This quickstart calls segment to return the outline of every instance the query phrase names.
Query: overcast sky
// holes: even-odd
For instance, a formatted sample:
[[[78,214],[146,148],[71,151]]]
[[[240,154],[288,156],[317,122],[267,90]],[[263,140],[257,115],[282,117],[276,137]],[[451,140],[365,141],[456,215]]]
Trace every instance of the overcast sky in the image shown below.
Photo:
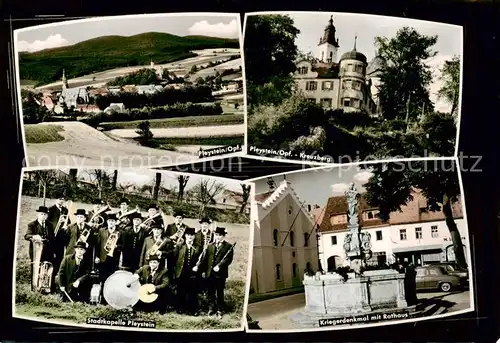
[[[162,32],[181,36],[192,35],[200,35],[224,38],[238,38],[240,29],[236,18],[240,15],[228,16],[214,15],[152,16],[146,16],[106,17],[109,19],[90,20],[74,20],[31,27],[25,31],[20,31],[18,38],[18,51],[31,51],[29,52],[75,44],[79,42],[98,37],[111,35],[130,36],[147,32]]]
[[[433,83],[431,87],[431,99],[435,104],[437,110],[448,112],[452,108],[449,104],[441,100],[437,100],[436,93],[441,86],[441,82],[436,78],[440,75],[438,71],[446,60],[450,60],[455,55],[462,57],[462,27],[453,25],[411,19],[361,14],[322,12],[296,13],[291,12],[290,16],[294,21],[295,25],[301,32],[295,41],[299,50],[305,53],[311,52],[316,56],[318,41],[323,35],[331,15],[333,15],[334,26],[336,27],[336,36],[339,40],[338,60],[342,54],[353,49],[355,36],[357,35],[357,51],[362,52],[370,62],[375,56],[374,40],[376,36],[394,37],[399,29],[405,26],[409,26],[416,29],[420,33],[426,35],[438,35],[438,40],[433,49],[439,53],[427,63],[435,70]]]
[[[120,169],[118,175],[117,184],[133,184],[139,186],[139,187],[146,184],[153,185],[155,180],[156,171],[124,169]],[[226,189],[241,192],[240,181],[229,179],[217,179],[202,175],[191,175],[187,185],[187,189],[191,189],[193,187],[202,179],[210,179],[226,185]],[[177,173],[171,173],[164,171],[160,171],[162,175],[162,185],[166,188],[172,188],[176,187],[178,188]],[[86,170],[81,168],[78,172],[78,177],[85,180],[90,181],[96,180],[89,175],[94,171],[92,169]],[[104,169],[107,173],[112,174],[115,169]],[[70,171],[66,169],[64,170],[67,174]]]
[[[292,187],[302,201],[306,201],[306,204],[317,204],[322,207],[325,206],[329,197],[343,195],[349,186],[351,182],[355,183],[357,190],[361,193],[365,191],[363,186],[369,179],[372,174],[369,171],[360,169],[356,166],[344,166],[342,167],[329,167],[319,170],[313,170],[295,173],[286,174],[286,180],[290,182]],[[268,192],[267,178],[255,181],[256,193]],[[272,177],[277,185],[284,180],[283,174]]]

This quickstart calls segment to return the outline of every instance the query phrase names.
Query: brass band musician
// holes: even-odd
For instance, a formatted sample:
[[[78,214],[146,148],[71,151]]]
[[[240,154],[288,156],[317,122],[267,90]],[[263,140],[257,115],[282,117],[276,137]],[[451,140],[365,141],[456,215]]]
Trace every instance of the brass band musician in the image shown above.
[[[213,242],[214,238],[214,232],[210,230],[209,224],[210,225],[211,224],[211,220],[207,217],[203,217],[199,222],[201,226],[201,229],[197,232],[195,236],[195,240],[194,244],[198,246],[201,250],[204,250],[208,245],[209,244]]]
[[[233,245],[225,241],[226,229],[222,227],[217,227],[214,236],[214,242],[208,246],[204,259],[202,268],[208,281],[209,308],[209,315],[215,313],[218,318],[221,319],[224,306],[224,292],[227,276],[228,278],[228,268],[233,260]]]
[[[164,224],[162,216],[160,215],[159,206],[153,203],[151,204],[150,204],[147,211],[148,211],[148,217],[145,218],[143,225],[145,228],[148,235],[152,234],[152,228],[151,226],[153,223],[161,226],[164,227]]]
[[[140,213],[134,213],[129,217],[132,221],[132,226],[127,230],[123,232],[121,236],[122,256],[122,268],[132,272],[138,269],[142,264],[140,264],[141,260],[141,254],[145,239],[146,239],[147,235],[146,231],[141,227],[142,217]]]
[[[63,205],[67,198],[61,193],[58,194],[55,204],[48,208],[48,216],[47,220],[51,223],[54,229],[56,228],[61,216],[64,216],[68,215],[68,208]],[[64,256],[65,242],[65,236],[63,231],[59,230],[56,234],[55,232],[54,251],[55,257],[53,263],[54,270],[57,272]],[[54,278],[52,283],[53,287],[53,292],[55,289],[55,279],[56,273],[53,273]],[[70,220],[68,219],[67,223],[70,224]]]
[[[182,211],[175,211],[174,214],[174,223],[168,225],[166,229],[166,236],[171,237],[178,232],[181,231],[185,230],[187,226],[183,223],[184,215]]]
[[[85,209],[79,209],[74,213],[76,220],[76,222],[70,225],[66,231],[65,229],[66,243],[66,250],[65,255],[73,255],[75,251],[75,247],[77,242],[81,241],[85,243],[87,251],[91,251],[95,243],[95,238],[94,229],[90,225],[86,223],[87,215]],[[91,258],[91,254],[86,254],[85,259],[87,260]],[[92,262],[90,260],[86,262]]]
[[[169,295],[169,281],[166,269],[161,267],[161,262],[158,255],[150,255],[147,260],[148,264],[143,266],[136,271],[134,275],[142,285],[147,284],[151,284],[155,286],[154,293],[158,294],[158,298],[151,304],[140,303],[139,306],[141,309],[153,311],[159,311],[162,315],[166,310],[166,299]]]
[[[96,243],[96,252],[95,263],[98,264],[99,276],[103,283],[106,279],[118,269],[121,250],[119,244],[119,235],[121,234],[116,227],[116,215],[110,213],[107,217],[107,226],[100,229],[97,236]]]
[[[199,309],[198,300],[198,287],[197,285],[198,269],[197,263],[200,255],[200,249],[194,245],[195,232],[194,228],[188,227],[185,231],[185,241],[181,244],[179,244],[183,241],[179,241],[175,248],[176,263],[175,268],[175,277],[177,293],[177,309],[178,313],[186,313],[192,315],[197,315]]]
[[[140,262],[140,267],[148,264],[147,260],[153,249],[154,254],[157,255],[161,263],[162,267],[166,267],[167,263],[166,259],[169,257],[170,253],[173,249],[172,242],[169,238],[164,235],[164,228],[159,224],[152,224],[152,236],[145,238],[141,253]]]
[[[38,215],[38,219],[28,224],[27,231],[24,237],[26,240],[30,242],[29,247],[29,254],[31,262],[31,274],[33,278],[33,265],[34,260],[33,251],[33,246],[34,242],[43,242],[43,248],[40,261],[44,262],[45,261],[53,263],[54,259],[53,245],[55,240],[54,233],[54,229],[51,223],[47,221],[48,215],[48,208],[44,206],[40,206],[36,211]]]
[[[61,264],[57,277],[57,282],[65,300],[69,300],[64,292],[70,297],[72,301],[77,301],[88,302],[90,289],[90,284],[87,282],[89,278],[90,268],[89,259],[85,258],[86,248],[86,244],[83,242],[79,242],[72,246],[71,250],[74,251],[71,255],[66,255]]]

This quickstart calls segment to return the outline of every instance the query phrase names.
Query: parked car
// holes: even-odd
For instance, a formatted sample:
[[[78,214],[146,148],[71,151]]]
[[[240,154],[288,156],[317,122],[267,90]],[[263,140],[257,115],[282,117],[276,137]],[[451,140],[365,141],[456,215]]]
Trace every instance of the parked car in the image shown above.
[[[459,267],[457,263],[451,262],[442,262],[438,263],[433,263],[430,265],[436,266],[440,266],[444,267],[449,275],[453,275],[459,277],[460,279],[460,285],[463,287],[468,287],[469,283],[469,273],[468,269],[466,269]]]
[[[426,266],[416,268],[416,286],[417,290],[440,290],[444,292],[448,292],[461,286],[460,277],[453,275],[449,274],[444,266],[436,265],[428,265]]]

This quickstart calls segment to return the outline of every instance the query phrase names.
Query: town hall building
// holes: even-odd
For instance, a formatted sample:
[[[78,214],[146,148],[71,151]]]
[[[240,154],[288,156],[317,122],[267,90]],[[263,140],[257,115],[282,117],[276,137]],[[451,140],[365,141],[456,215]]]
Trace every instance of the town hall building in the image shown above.
[[[342,54],[337,62],[337,55],[340,47],[332,17],[329,21],[319,42],[317,50],[313,58],[303,58],[297,61],[294,77],[297,88],[304,93],[306,97],[320,104],[326,109],[342,109],[347,112],[365,112],[375,117],[379,112],[378,91],[377,87],[380,83],[380,71],[383,66],[383,60],[378,56],[369,62],[364,54],[357,51],[356,46],[357,37],[355,37],[353,49]]]

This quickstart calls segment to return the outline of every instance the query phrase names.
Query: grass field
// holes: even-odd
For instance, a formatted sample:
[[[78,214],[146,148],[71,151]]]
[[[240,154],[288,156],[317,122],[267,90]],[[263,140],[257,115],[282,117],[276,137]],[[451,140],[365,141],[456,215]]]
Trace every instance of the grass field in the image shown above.
[[[64,130],[62,126],[58,125],[44,125],[32,124],[28,124],[24,126],[26,143],[44,143],[60,141],[64,140],[64,137],[59,134],[59,132]]]
[[[162,315],[158,313],[125,313],[103,305],[96,306],[80,303],[71,304],[62,302],[59,295],[41,295],[30,290],[30,264],[28,252],[29,243],[23,239],[28,223],[36,219],[36,209],[44,203],[41,198],[23,196],[21,200],[16,262],[16,314],[24,316],[70,324],[85,324],[87,317],[105,318],[110,319],[119,317],[128,319],[156,321],[157,329],[235,329],[240,328],[243,311],[248,260],[250,229],[248,225],[225,223],[217,223],[217,225],[226,227],[228,232],[227,241],[231,243],[237,242],[234,253],[234,258],[229,270],[229,277],[226,284],[225,299],[227,305],[230,310],[220,321],[208,316],[202,316],[194,317],[170,313]],[[78,208],[91,209],[92,205],[74,202],[72,212]],[[199,226],[197,219],[185,219],[186,224],[195,227]],[[50,206],[56,201],[47,199],[46,205]],[[167,215],[168,223],[173,222],[173,217]]]
[[[174,128],[198,126],[205,126],[243,124],[244,122],[244,114],[222,114],[224,115],[208,116],[195,116],[180,118],[154,119],[149,120],[150,128]],[[106,130],[121,129],[133,129],[137,128],[138,124],[145,120],[135,120],[137,121],[115,122],[106,122],[98,124]]]

